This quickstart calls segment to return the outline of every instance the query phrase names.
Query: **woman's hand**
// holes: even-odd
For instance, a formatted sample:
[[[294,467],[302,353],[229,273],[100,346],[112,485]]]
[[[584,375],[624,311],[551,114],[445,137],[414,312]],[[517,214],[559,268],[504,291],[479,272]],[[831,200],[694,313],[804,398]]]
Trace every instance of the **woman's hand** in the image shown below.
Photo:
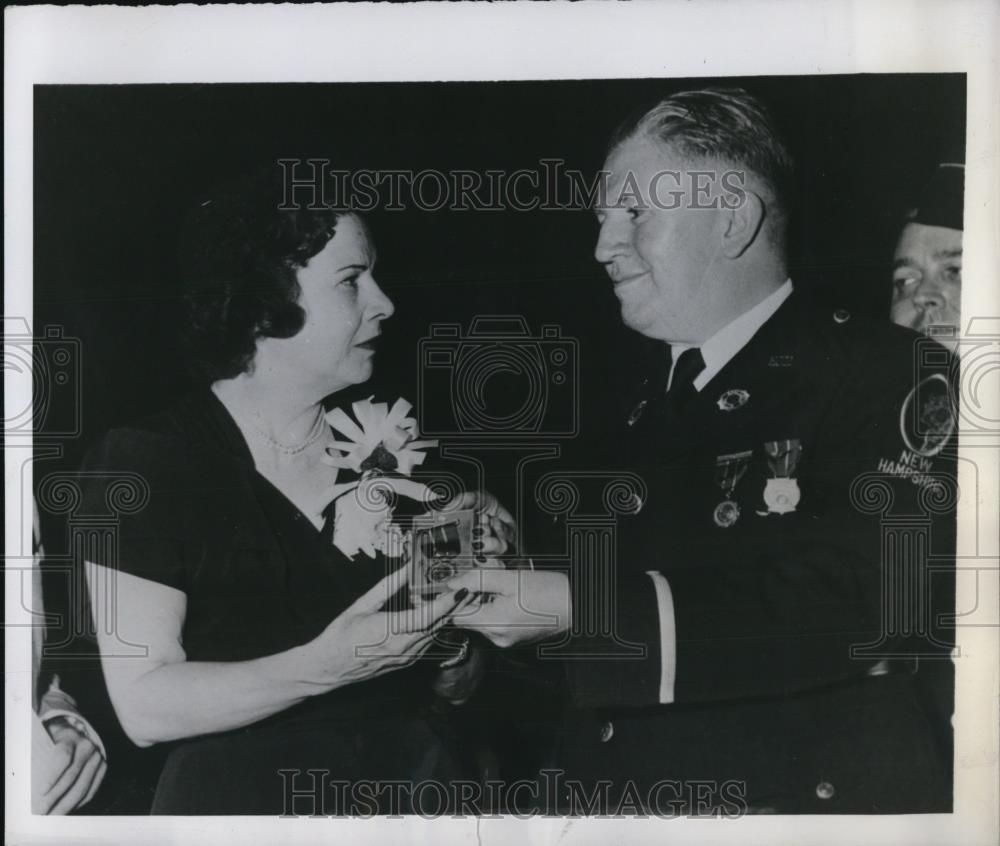
[[[480,633],[498,646],[505,647],[554,638],[570,630],[572,612],[568,577],[564,573],[521,569],[505,569],[496,561],[488,561],[487,566],[465,571],[444,584],[451,591],[468,590],[471,601],[467,601],[450,617],[456,626]]]
[[[518,536],[516,523],[507,509],[499,502],[495,496],[487,491],[472,492],[466,491],[456,496],[441,509],[445,512],[454,510],[475,509],[478,514],[478,522],[474,529],[473,547],[476,553],[482,556],[496,556],[508,554],[516,554],[518,550]]]
[[[442,592],[433,598],[421,602],[414,608],[390,613],[380,609],[407,584],[411,567],[404,565],[384,578],[339,615],[307,648],[315,682],[331,690],[352,683],[377,677],[412,664],[432,644],[435,633],[472,600],[468,590],[462,584],[452,588],[444,585]]]

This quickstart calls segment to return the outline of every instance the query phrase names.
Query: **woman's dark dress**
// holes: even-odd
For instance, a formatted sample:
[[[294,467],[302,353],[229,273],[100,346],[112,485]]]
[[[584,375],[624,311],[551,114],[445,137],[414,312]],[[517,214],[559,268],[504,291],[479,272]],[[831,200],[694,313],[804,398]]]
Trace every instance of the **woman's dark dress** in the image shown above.
[[[346,607],[387,573],[384,558],[348,560],[288,499],[255,470],[245,439],[221,402],[207,389],[134,427],[113,430],[87,458],[89,507],[117,508],[121,515],[117,550],[106,550],[100,563],[182,590],[188,597],[182,644],[189,661],[243,661],[277,653],[312,640]],[[463,775],[433,715],[426,671],[417,666],[317,696],[251,726],[179,742],[170,752],[156,792],[153,814],[278,814],[405,813],[412,809],[389,799],[400,790],[372,788],[352,804],[352,790],[328,782],[449,780]],[[131,502],[128,484],[147,492]]]

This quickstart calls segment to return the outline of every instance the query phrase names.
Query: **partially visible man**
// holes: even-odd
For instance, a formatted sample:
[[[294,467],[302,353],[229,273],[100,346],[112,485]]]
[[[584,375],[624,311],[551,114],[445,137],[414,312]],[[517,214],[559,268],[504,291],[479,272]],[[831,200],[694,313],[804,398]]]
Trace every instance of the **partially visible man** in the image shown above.
[[[65,815],[89,803],[100,788],[107,771],[107,756],[103,742],[91,725],[79,712],[75,700],[61,689],[59,675],[48,678],[45,692],[38,696],[45,636],[44,628],[39,624],[32,629],[32,666],[34,719],[32,723],[31,750],[31,778],[32,814]],[[35,506],[33,535],[32,610],[39,619],[45,618],[40,565],[44,557],[40,536],[38,510]]]
[[[595,254],[613,283],[625,324],[660,345],[649,361],[630,364],[649,373],[614,439],[631,453],[631,468],[647,486],[619,525],[616,568],[597,584],[573,584],[564,573],[487,571],[463,577],[491,597],[461,624],[480,630],[500,645],[545,639],[550,659],[564,658],[574,710],[567,718],[559,766],[583,787],[562,792],[559,810],[605,812],[640,806],[651,813],[891,813],[947,810],[951,805],[951,756],[916,681],[918,658],[948,660],[950,641],[933,634],[935,609],[946,605],[953,564],[954,469],[943,448],[952,428],[938,425],[912,378],[915,334],[894,325],[812,305],[787,276],[786,240],[792,160],[764,106],[739,88],[676,93],[616,133],[607,158],[608,197],[596,213],[600,227]],[[614,578],[614,635],[596,625],[592,609],[606,597]],[[942,572],[931,585],[931,564]]]
[[[891,314],[893,322],[926,334],[954,351],[960,329],[961,308],[964,164],[944,163],[937,167],[924,189],[917,207],[909,212],[895,249],[893,268],[893,288]]]

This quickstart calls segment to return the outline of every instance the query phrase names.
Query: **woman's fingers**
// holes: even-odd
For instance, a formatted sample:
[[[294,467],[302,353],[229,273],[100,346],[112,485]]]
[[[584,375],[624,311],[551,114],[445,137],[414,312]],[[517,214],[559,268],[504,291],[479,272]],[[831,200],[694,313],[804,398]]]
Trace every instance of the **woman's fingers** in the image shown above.
[[[484,534],[477,539],[479,545],[474,547],[475,551],[487,556],[494,555],[503,555],[508,551],[509,545],[506,539],[501,536],[493,534]]]
[[[475,508],[479,513],[480,522],[488,523],[490,518],[496,519],[498,525],[503,526],[505,533],[516,533],[516,523],[513,517],[494,495],[487,491],[474,492],[470,491],[465,491],[453,497],[443,508],[443,512]]]
[[[435,598],[422,602],[414,608],[395,613],[398,628],[393,629],[405,635],[419,634],[439,628],[448,622],[452,616],[462,610],[471,600],[471,592],[462,585],[453,590],[449,589]]]

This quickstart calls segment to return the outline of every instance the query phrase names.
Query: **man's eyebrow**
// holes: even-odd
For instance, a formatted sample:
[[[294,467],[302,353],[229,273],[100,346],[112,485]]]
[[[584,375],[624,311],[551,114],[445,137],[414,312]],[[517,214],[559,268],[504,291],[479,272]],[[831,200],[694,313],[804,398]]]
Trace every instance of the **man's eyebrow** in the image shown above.
[[[892,269],[895,270],[904,267],[917,267],[916,262],[909,258],[905,257],[902,257],[895,259],[892,265]]]
[[[933,254],[934,259],[958,258],[962,256],[962,248],[958,248],[956,249],[951,249],[938,251]]]

